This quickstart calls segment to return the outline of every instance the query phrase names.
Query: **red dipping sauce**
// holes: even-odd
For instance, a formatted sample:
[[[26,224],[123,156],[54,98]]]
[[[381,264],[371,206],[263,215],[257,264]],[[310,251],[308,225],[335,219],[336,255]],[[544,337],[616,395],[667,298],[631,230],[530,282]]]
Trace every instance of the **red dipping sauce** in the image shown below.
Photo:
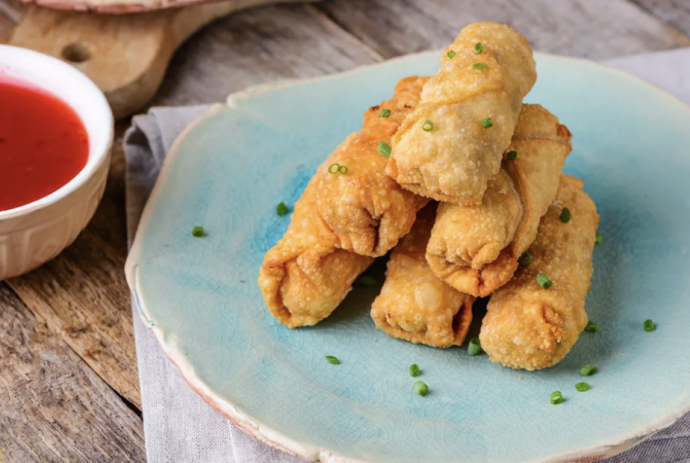
[[[73,179],[86,165],[89,152],[89,143],[86,129],[76,112],[64,102],[47,92],[12,82],[4,82],[0,80],[0,211],[16,208],[38,200],[56,191]]]

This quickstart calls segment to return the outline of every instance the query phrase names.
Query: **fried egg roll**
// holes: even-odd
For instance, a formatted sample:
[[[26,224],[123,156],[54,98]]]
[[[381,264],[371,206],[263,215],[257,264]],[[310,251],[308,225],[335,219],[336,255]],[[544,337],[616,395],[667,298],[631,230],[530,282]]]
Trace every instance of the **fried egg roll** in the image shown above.
[[[582,190],[583,184],[581,180],[563,174],[556,201],[550,206],[540,225],[536,239],[530,248],[531,263],[519,269],[509,283],[492,294],[480,333],[481,346],[492,361],[516,369],[536,370],[552,366],[560,361],[571,349],[588,322],[585,306],[585,300],[589,290],[592,271],[592,255],[599,218],[594,202]],[[553,282],[546,290],[537,281],[537,277],[541,273]],[[571,218],[567,223],[560,218],[564,207],[570,211]]]
[[[405,236],[393,250],[387,265],[386,278],[380,294],[373,303],[371,314],[377,327],[393,337],[410,341],[416,344],[424,344],[436,347],[448,347],[462,344],[469,328],[472,318],[472,304],[475,298],[454,289],[436,277],[430,269],[424,257],[425,250],[434,220],[436,203],[429,205],[418,214],[418,218],[409,234]]]
[[[321,216],[338,239],[338,247],[363,255],[382,256],[395,246],[400,238],[409,232],[417,212],[429,201],[402,188],[385,173],[391,139],[407,116],[418,105],[423,85],[429,78],[412,76],[401,80],[396,86],[393,97],[379,106],[372,107],[365,114],[361,131],[350,135],[328,158],[316,174],[317,184],[316,205]]]
[[[560,124],[556,117],[539,105],[524,104],[516,129],[498,175],[490,181],[481,203],[473,207],[465,207],[448,203],[440,203],[425,256],[432,270],[438,277],[458,290],[479,297],[485,297],[510,280],[518,265],[518,259],[534,241],[540,221],[556,196],[563,164],[571,150],[571,134],[565,126]]]
[[[258,282],[266,303],[273,316],[289,328],[313,325],[329,316],[343,300],[351,289],[355,279],[372,263],[374,259],[341,249],[336,246],[338,239],[321,220],[314,203],[316,192],[316,180],[312,178],[300,199],[295,204],[288,230],[278,244],[267,252],[260,270]]]
[[[524,37],[507,26],[488,22],[469,25],[464,28],[452,44],[443,52],[440,71],[425,84],[420,102],[393,137],[392,152],[386,172],[406,189],[420,195],[442,201],[468,206],[480,204],[489,181],[498,174],[503,153],[510,143],[519,115],[523,99],[536,81],[536,70],[531,48]]]

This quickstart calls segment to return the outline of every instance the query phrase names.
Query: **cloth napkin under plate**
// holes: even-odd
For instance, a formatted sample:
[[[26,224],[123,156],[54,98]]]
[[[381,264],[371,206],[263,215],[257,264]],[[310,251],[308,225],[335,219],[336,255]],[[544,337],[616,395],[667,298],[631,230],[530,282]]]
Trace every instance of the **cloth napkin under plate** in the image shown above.
[[[298,463],[304,461],[278,451],[246,435],[209,406],[188,387],[178,370],[166,357],[160,348],[154,335],[141,321],[133,299],[134,324],[142,398],[147,457],[149,463]],[[127,165],[126,186],[128,235],[131,244],[144,206],[159,173],[168,149],[178,135],[194,120],[211,107],[207,105],[150,109],[149,114],[135,117],[132,126],[125,135],[124,146]],[[690,103],[690,48],[614,59],[604,63],[637,75]],[[662,431],[636,447],[606,461],[608,463],[690,463],[690,415],[686,415],[675,425]]]

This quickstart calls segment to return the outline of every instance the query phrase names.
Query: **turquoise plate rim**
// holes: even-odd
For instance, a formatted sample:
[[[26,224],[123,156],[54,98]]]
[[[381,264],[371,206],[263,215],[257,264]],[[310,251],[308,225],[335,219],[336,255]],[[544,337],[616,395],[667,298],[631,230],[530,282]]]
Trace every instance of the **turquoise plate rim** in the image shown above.
[[[141,284],[137,270],[141,257],[144,230],[148,227],[156,204],[170,173],[183,141],[199,125],[206,120],[212,118],[223,109],[231,108],[242,102],[259,94],[281,88],[343,77],[370,68],[388,66],[402,61],[440,54],[440,49],[401,56],[383,62],[360,66],[344,72],[303,79],[290,79],[249,87],[228,96],[226,103],[217,103],[182,131],[171,146],[154,187],[145,207],[125,265],[125,272],[128,285],[134,297],[139,315],[146,327],[152,330],[167,357],[179,370],[186,382],[202,399],[246,433],[274,448],[306,460],[327,463],[379,463],[375,461],[355,459],[327,449],[300,442],[275,429],[269,427],[245,413],[229,400],[220,396],[196,374],[195,367],[178,347],[174,337],[167,338],[166,333],[150,315],[138,289]],[[524,463],[542,463],[597,461],[612,457],[644,441],[658,432],[673,425],[685,414],[690,412],[690,399],[686,399],[679,407],[677,411],[628,433],[618,441],[559,454],[547,455]],[[589,60],[545,53],[534,54],[547,59],[576,62],[581,65],[596,67],[617,73],[620,77],[641,83],[654,89],[660,97],[669,98],[690,112],[690,106],[674,95],[638,77],[616,68]]]

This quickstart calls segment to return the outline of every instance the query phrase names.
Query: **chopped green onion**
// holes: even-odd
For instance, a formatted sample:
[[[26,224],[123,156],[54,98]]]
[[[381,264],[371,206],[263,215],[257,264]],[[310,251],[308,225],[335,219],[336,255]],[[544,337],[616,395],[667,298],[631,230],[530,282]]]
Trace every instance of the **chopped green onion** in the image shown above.
[[[553,282],[549,279],[549,277],[544,274],[539,274],[536,278],[537,283],[544,289],[548,289],[552,286]]]
[[[433,130],[434,126],[433,122],[431,120],[427,120],[423,123],[422,128],[423,130],[429,132]]]
[[[487,119],[482,119],[481,122],[482,126],[486,129],[491,128],[493,125],[492,119],[490,118],[485,118]]]
[[[282,202],[277,205],[276,211],[279,216],[282,216],[288,213],[289,211],[288,207],[286,206],[284,202]]]
[[[643,325],[645,331],[650,332],[655,330],[655,325],[652,319],[646,319]]]
[[[484,70],[488,68],[488,67],[486,64],[482,63],[474,63],[471,67],[475,70]]]
[[[588,363],[584,365],[583,365],[579,371],[580,376],[590,376],[597,372],[597,368],[593,365],[589,363]]]
[[[384,109],[380,112],[379,117],[384,117],[386,118],[390,116],[391,112],[391,110],[389,109]]]
[[[388,158],[390,156],[391,152],[391,146],[385,142],[381,141],[378,146],[377,148],[379,152],[383,155]]]
[[[508,160],[512,161],[516,160],[517,156],[518,153],[516,151],[512,150],[506,154],[508,155],[506,156]]]
[[[559,404],[563,402],[563,397],[561,392],[559,391],[554,391],[550,396],[550,403],[554,405]]]
[[[475,337],[470,340],[467,351],[468,355],[472,356],[476,356],[482,353],[482,351],[481,344],[479,339]]]
[[[349,170],[347,166],[341,165],[334,163],[335,164],[331,164],[328,168],[328,172],[331,174],[335,174],[339,173],[344,175],[348,173]]]
[[[409,368],[409,372],[410,376],[415,377],[419,376],[420,374],[420,369],[418,365],[416,364],[411,364]]]
[[[377,285],[378,284],[378,280],[374,277],[371,275],[362,275],[357,279],[356,283],[359,285],[366,287],[373,287]]]
[[[453,50],[449,50],[451,51],[448,51],[447,55],[449,59],[453,59],[456,55],[456,54]]]
[[[334,356],[332,356],[328,355],[330,356],[325,356],[325,358],[329,364],[336,365],[340,364],[340,363],[339,359]]]
[[[478,42],[474,47],[474,53],[477,54],[481,54],[484,50],[484,45],[480,42]]]
[[[595,236],[596,236],[595,240],[595,244],[599,244],[604,242],[604,237],[598,231]]]
[[[417,394],[421,396],[425,396],[428,394],[429,390],[428,386],[422,381],[418,381],[414,383],[413,387],[413,391],[417,393]]]
[[[562,223],[568,223],[571,219],[572,215],[569,209],[564,207],[559,217]]]
[[[520,256],[518,260],[519,264],[525,267],[531,264],[532,260],[532,257],[530,253],[526,251]]]
[[[203,237],[204,235],[204,228],[201,226],[194,226],[192,230],[192,236],[197,237]]]
[[[597,323],[593,321],[588,321],[588,323],[586,326],[584,330],[588,332],[593,333],[599,331],[599,327]]]
[[[580,392],[585,392],[587,391],[591,388],[589,384],[585,382],[580,382],[575,385],[575,389]]]

